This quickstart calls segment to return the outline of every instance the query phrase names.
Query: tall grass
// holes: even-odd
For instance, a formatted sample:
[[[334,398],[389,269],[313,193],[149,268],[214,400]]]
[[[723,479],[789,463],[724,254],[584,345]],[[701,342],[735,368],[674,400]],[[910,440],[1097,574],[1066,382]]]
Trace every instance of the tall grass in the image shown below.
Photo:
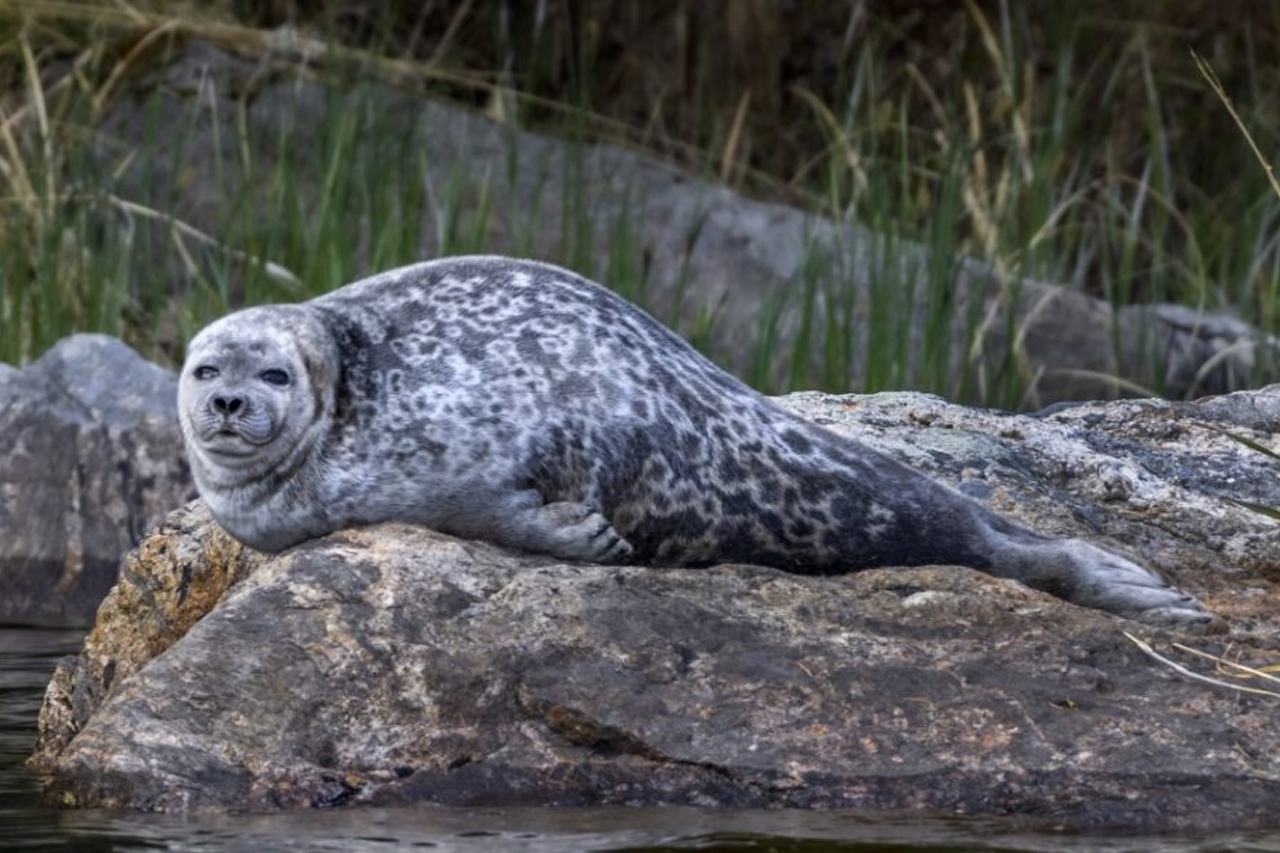
[[[291,126],[265,154],[248,141],[236,116],[212,126],[237,130],[207,135],[210,114],[238,104],[207,91],[192,97],[182,127],[153,127],[146,145],[117,148],[101,127],[117,98],[135,96],[169,33],[185,26],[253,50],[275,36],[235,21],[224,6],[182,7],[181,22],[162,4],[119,7],[53,0],[39,4],[0,3],[0,84],[8,91],[0,116],[0,360],[21,364],[72,330],[99,330],[122,336],[150,356],[174,362],[191,331],[227,310],[253,303],[303,299],[373,271],[437,254],[488,251],[497,243],[570,266],[647,306],[651,296],[643,250],[628,206],[601,206],[575,168],[588,140],[606,139],[649,149],[746,191],[803,205],[815,216],[865,227],[876,235],[863,242],[809,240],[798,276],[736,344],[751,356],[744,378],[769,391],[814,387],[837,391],[916,387],[975,402],[1023,406],[1031,377],[1017,352],[1018,328],[993,329],[980,301],[959,299],[954,287],[960,255],[987,263],[1011,302],[1023,277],[1065,284],[1115,303],[1168,300],[1238,314],[1267,331],[1276,331],[1280,251],[1276,201],[1260,171],[1233,168],[1245,151],[1230,133],[1187,174],[1188,125],[1169,103],[1185,106],[1194,68],[1156,23],[1100,21],[1059,6],[1033,18],[1021,3],[969,3],[952,21],[945,58],[914,51],[889,14],[878,17],[857,2],[846,7],[847,26],[825,44],[836,51],[835,72],[770,87],[783,60],[752,28],[770,27],[770,3],[745,2],[729,39],[698,21],[698,6],[674,2],[671,85],[624,99],[595,15],[643,16],[644,6],[592,7],[586,20],[552,17],[525,32],[495,18],[483,45],[479,6],[443,16],[439,42],[405,40],[439,12],[429,3],[416,19],[339,20],[354,7],[332,3],[330,61],[299,63],[301,73],[319,75],[341,103],[314,126]],[[517,210],[499,203],[535,165],[511,150],[505,168],[488,174],[433,169],[404,133],[385,132],[379,103],[362,84],[369,80],[462,99],[509,122],[551,130],[570,140],[569,166],[542,189],[561,201],[550,229],[541,203]],[[1237,96],[1265,150],[1279,139],[1269,97],[1277,70],[1251,54],[1244,61],[1248,91]],[[690,312],[678,284],[675,305],[661,316],[722,362],[715,309]],[[215,226],[198,230],[183,217],[192,169],[214,170],[227,193],[209,201]],[[734,70],[732,51],[758,43],[761,69]]]

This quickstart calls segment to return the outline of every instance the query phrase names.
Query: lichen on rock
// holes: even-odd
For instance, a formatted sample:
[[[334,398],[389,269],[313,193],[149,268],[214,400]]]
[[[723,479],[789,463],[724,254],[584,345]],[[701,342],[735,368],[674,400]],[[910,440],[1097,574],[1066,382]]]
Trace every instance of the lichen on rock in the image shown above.
[[[220,600],[230,586],[247,576],[263,559],[261,555],[243,547],[219,528],[203,504],[197,501],[175,512],[125,558],[120,578],[98,610],[96,623],[77,658],[57,668],[40,713],[37,747],[30,763],[37,768],[48,766],[115,687],[178,640]]]

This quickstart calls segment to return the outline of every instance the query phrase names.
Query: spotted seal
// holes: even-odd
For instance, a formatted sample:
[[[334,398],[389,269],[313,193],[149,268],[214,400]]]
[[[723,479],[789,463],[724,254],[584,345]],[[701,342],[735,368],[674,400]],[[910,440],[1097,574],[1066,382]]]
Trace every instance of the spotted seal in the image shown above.
[[[747,562],[808,574],[834,574],[874,566],[960,564],[1018,580],[1076,603],[1156,623],[1195,626],[1213,620],[1198,602],[1139,565],[1081,540],[1049,540],[1001,518],[968,498],[865,446],[816,427],[783,410],[714,365],[644,312],[597,284],[550,264],[496,257],[459,257],[417,264],[365,279],[305,303],[251,308],[215,321],[192,340],[179,383],[180,420],[195,482],[216,518],[231,534],[252,547],[273,552],[340,528],[389,520],[421,523],[440,531],[573,560],[678,565]]]

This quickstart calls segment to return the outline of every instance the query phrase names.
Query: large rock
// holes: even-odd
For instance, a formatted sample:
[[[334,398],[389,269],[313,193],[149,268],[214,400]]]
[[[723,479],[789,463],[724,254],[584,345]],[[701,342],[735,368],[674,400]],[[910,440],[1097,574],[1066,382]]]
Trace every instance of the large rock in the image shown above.
[[[0,365],[0,621],[72,626],[90,623],[100,601],[115,582],[121,557],[170,511],[195,496],[182,451],[176,411],[176,377],[147,362],[119,341],[102,335],[77,335],[64,340],[22,371]]]
[[[340,532],[268,559],[234,546],[198,502],[179,512],[132,556],[79,660],[60,669],[47,694],[35,764],[48,775],[48,795],[69,806],[117,805],[165,810],[413,803],[488,804],[668,804],[926,809],[965,814],[1020,814],[1072,825],[1186,829],[1280,824],[1280,699],[1188,680],[1146,656],[1123,632],[1133,632],[1185,666],[1231,680],[1171,645],[1174,639],[1247,665],[1275,664],[1280,634],[1280,527],[1234,501],[1280,505],[1276,462],[1226,437],[1222,430],[1265,442],[1280,416],[1280,389],[1180,405],[1149,401],[1081,406],[1038,417],[966,410],[923,395],[791,396],[781,401],[810,418],[908,459],[1002,511],[1048,532],[1083,534],[1146,557],[1229,620],[1226,637],[1181,638],[1066,603],[1008,581],[953,567],[878,570],[817,579],[743,565],[694,570],[566,565],[397,524]]]
[[[137,158],[112,191],[165,209],[212,234],[230,218],[227,202],[267,191],[267,185],[245,186],[243,161],[249,155],[256,175],[273,174],[286,159],[288,175],[319,171],[311,141],[317,127],[351,126],[359,141],[343,153],[352,172],[391,159],[404,162],[400,180],[428,188],[437,215],[421,224],[419,259],[465,247],[473,251],[566,259],[649,309],[737,373],[779,383],[801,351],[821,359],[827,329],[853,325],[830,345],[849,348],[847,375],[828,379],[842,387],[865,387],[869,380],[866,341],[879,314],[895,317],[893,330],[881,320],[875,334],[903,335],[893,351],[922,354],[939,348],[947,369],[939,380],[935,357],[912,359],[891,381],[900,388],[953,380],[961,371],[972,377],[973,394],[982,394],[1003,383],[1027,389],[1020,405],[1033,408],[1055,400],[1118,396],[1136,383],[1171,397],[1227,391],[1247,384],[1260,345],[1255,330],[1235,318],[1161,304],[1121,308],[1062,286],[997,273],[977,260],[934,257],[920,244],[784,205],[757,201],[630,148],[561,140],[528,131],[413,93],[419,79],[384,80],[353,93],[327,88],[297,67],[325,61],[326,46],[284,31],[271,40],[230,38],[224,46],[193,40],[179,45],[138,83],[148,97],[122,97],[109,111],[102,131],[104,156],[114,170],[119,149],[156,150],[155,157]],[[187,127],[182,146],[173,146],[156,128]],[[951,329],[937,328],[935,319],[942,292]],[[362,257],[358,224],[351,223],[351,252]],[[322,186],[297,188],[321,207]],[[608,260],[639,271],[629,277],[610,267]],[[256,229],[268,234],[278,224],[266,218]]]

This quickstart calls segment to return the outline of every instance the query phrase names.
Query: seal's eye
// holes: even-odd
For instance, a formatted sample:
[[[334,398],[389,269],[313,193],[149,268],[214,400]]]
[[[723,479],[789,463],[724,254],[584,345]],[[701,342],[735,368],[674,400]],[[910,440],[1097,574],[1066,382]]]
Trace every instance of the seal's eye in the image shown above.
[[[280,386],[285,386],[289,384],[290,380],[288,373],[279,369],[270,369],[260,373],[258,378],[269,384]]]
[[[215,378],[219,375],[219,371],[214,367],[207,365],[202,365],[194,370],[192,375],[195,379],[203,381]]]

